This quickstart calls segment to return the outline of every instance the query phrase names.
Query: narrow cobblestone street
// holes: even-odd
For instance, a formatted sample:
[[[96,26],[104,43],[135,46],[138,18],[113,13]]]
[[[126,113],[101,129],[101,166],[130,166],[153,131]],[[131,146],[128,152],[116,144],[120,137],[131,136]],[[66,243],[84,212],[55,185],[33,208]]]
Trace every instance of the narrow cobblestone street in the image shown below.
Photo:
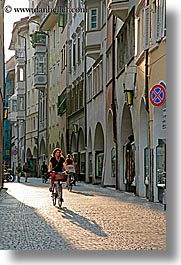
[[[64,202],[61,209],[53,206],[50,194],[48,190],[49,183],[45,184],[41,182],[41,179],[32,178],[26,183],[5,183],[4,186],[7,190],[3,189],[0,193],[0,217],[1,221],[0,232],[0,250],[30,250],[35,249],[39,250],[48,249],[53,250],[57,249],[62,250],[160,250],[166,250],[166,213],[163,209],[163,205],[149,202],[145,199],[138,198],[132,194],[92,185],[80,182],[74,187],[72,193],[64,188]]]

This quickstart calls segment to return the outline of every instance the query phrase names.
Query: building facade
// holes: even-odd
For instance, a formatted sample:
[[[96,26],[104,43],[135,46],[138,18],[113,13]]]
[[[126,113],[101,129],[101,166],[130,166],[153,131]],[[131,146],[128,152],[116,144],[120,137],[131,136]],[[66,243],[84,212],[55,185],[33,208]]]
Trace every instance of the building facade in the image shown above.
[[[39,167],[43,160],[49,158],[53,149],[58,146],[62,148],[64,156],[69,152],[73,154],[79,169],[79,179],[87,182],[104,186],[110,186],[123,191],[132,192],[139,196],[147,198],[152,201],[162,201],[162,193],[166,186],[166,100],[154,106],[151,97],[152,89],[156,86],[164,92],[154,97],[160,99],[166,91],[166,49],[165,0],[96,0],[75,1],[30,1],[30,6],[38,9],[35,14],[30,14],[28,21],[28,28],[23,27],[24,35],[26,30],[26,39],[29,44],[29,34],[33,43],[34,52],[28,51],[28,56],[31,66],[31,57],[33,58],[32,67],[28,65],[27,88],[27,112],[26,123],[31,131],[26,130],[26,146],[37,159]],[[27,121],[33,118],[38,128]]]
[[[8,101],[10,97],[14,94],[14,85],[15,65],[15,56],[12,56],[5,64],[5,85],[4,104],[4,110],[7,110],[8,113]],[[12,151],[12,142],[11,140],[13,139],[12,130],[13,132],[12,126],[13,126],[7,118],[8,118],[8,114],[5,120],[4,118],[4,135],[3,158],[3,162],[4,164],[7,168],[11,168],[11,156],[13,156]],[[12,165],[12,169],[14,169],[14,165]]]
[[[2,188],[3,184],[2,177],[3,179],[3,117],[3,108],[4,90],[4,13],[3,15],[5,1],[3,0],[1,1],[0,2],[0,189]]]

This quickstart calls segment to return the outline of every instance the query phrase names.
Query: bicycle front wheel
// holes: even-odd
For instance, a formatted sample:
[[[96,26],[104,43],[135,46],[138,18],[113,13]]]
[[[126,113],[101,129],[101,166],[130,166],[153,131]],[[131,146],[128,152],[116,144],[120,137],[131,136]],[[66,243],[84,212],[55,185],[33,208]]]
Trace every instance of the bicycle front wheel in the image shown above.
[[[62,205],[63,200],[62,191],[62,185],[60,185],[58,189],[58,206],[61,207]]]

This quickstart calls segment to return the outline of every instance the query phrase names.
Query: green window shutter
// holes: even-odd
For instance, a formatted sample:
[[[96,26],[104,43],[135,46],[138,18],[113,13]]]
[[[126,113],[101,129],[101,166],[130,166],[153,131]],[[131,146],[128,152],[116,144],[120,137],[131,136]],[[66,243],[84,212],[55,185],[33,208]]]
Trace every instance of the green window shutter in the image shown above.
[[[57,112],[58,115],[62,115],[66,110],[66,89],[62,94],[58,96],[58,99]]]

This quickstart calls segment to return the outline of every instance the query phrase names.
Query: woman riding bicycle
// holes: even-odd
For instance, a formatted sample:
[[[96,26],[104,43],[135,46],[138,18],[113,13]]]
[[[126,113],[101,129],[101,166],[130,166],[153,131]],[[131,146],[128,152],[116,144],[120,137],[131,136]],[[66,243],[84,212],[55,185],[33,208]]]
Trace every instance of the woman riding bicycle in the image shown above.
[[[48,170],[49,174],[51,171],[55,171],[55,173],[59,173],[64,171],[65,169],[65,165],[64,167],[65,160],[62,154],[62,152],[61,148],[55,148],[52,153],[49,163],[48,168]],[[54,182],[54,177],[56,176],[52,175],[51,174],[51,178],[49,191],[52,191],[52,189]]]
[[[68,173],[67,186],[66,184],[67,188],[69,186],[71,181],[73,178],[73,173],[75,173],[74,162],[74,161],[71,155],[69,153],[66,158],[65,162],[64,166],[65,165],[66,170]]]

